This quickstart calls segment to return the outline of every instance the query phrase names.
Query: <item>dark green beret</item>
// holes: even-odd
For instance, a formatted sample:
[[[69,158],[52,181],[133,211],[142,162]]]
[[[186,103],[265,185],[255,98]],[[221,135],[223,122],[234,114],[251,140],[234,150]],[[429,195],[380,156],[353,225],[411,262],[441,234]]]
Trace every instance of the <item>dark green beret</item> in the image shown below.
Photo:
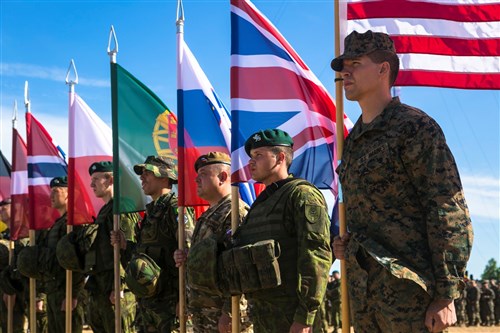
[[[272,146],[280,146],[293,147],[293,141],[287,132],[283,131],[279,129],[267,129],[265,130],[261,130],[253,134],[249,137],[245,143],[245,149],[246,153],[250,156],[250,150],[261,147]]]
[[[156,177],[161,178],[167,178],[171,179],[175,184],[177,180],[177,169],[174,159],[164,156],[148,156],[143,164],[139,164],[134,166],[134,170],[137,175],[141,175],[145,169],[153,172]]]
[[[225,153],[221,152],[209,152],[208,154],[202,155],[197,159],[194,165],[195,170],[197,173],[199,169],[207,165],[216,164],[222,164],[231,165],[231,159],[229,155]]]
[[[62,177],[56,177],[51,180],[50,184],[50,188],[57,187],[68,187],[68,177],[66,176]]]
[[[2,206],[6,205],[11,204],[11,198],[5,198],[4,200],[0,201],[0,206]]]
[[[89,169],[89,174],[91,175],[96,172],[113,172],[113,163],[110,161],[99,161],[101,162],[96,162],[91,165]]]

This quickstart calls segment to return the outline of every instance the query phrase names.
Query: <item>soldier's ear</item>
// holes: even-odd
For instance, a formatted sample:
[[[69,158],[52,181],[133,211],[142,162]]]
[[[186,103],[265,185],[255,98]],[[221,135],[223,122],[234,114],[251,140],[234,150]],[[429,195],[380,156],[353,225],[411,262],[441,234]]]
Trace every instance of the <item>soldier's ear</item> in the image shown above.
[[[218,177],[221,182],[225,182],[228,179],[229,175],[227,171],[223,170],[219,173]]]

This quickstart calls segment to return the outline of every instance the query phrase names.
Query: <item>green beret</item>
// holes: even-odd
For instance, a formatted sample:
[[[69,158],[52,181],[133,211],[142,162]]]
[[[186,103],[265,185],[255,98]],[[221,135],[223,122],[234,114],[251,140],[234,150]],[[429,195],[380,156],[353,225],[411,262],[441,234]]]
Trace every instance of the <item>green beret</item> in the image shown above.
[[[11,204],[11,198],[5,198],[4,200],[0,201],[0,206],[2,206],[6,205]]]
[[[57,187],[68,187],[68,177],[66,176],[62,177],[57,177],[53,178],[50,182],[50,188]]]
[[[96,162],[91,165],[89,169],[89,174],[91,175],[96,172],[113,172],[113,163],[110,161],[99,161],[101,162]]]
[[[197,159],[194,165],[195,170],[197,173],[199,169],[207,165],[216,164],[222,164],[231,165],[231,159],[229,155],[225,153],[221,152],[209,152],[208,154],[202,155]]]
[[[346,36],[344,43],[344,53],[331,61],[331,68],[335,71],[341,71],[343,68],[343,59],[354,59],[373,52],[377,50],[389,51],[395,53],[396,53],[393,41],[387,34],[369,30],[364,33],[359,33],[355,31]]]
[[[249,137],[245,143],[245,149],[246,153],[250,156],[250,150],[261,147],[272,146],[280,146],[293,147],[293,141],[287,132],[283,131],[279,129],[267,129],[265,130],[261,130],[253,134]]]
[[[177,180],[177,169],[174,159],[164,156],[148,156],[143,164],[139,164],[134,166],[134,170],[137,175],[141,175],[145,169],[153,172],[156,177],[161,178],[167,178],[171,179],[175,184]]]

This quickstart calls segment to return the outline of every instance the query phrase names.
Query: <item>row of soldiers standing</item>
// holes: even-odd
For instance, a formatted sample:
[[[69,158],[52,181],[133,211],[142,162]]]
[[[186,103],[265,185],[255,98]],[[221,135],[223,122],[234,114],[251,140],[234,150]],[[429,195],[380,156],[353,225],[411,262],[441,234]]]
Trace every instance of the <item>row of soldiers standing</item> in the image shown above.
[[[500,288],[496,280],[484,280],[479,284],[474,280],[472,279],[467,281],[467,287],[461,292],[461,297],[455,300],[456,310],[457,308],[457,325],[460,326],[500,326]]]

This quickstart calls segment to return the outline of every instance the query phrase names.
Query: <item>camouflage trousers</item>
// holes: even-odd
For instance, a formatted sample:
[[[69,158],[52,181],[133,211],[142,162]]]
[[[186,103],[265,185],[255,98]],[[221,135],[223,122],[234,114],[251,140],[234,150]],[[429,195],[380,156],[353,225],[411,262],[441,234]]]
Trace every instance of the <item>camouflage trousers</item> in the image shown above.
[[[90,294],[87,311],[89,324],[91,327],[94,333],[115,333],[115,316],[114,307],[109,299],[109,294]],[[124,296],[120,303],[121,311],[121,317],[122,333],[130,333],[135,332],[133,325],[136,310],[135,298],[133,294],[125,291]]]
[[[192,315],[193,333],[219,333],[218,327],[218,323],[219,319],[222,314],[221,309],[215,308],[190,308],[189,310]],[[253,327],[248,317],[243,315],[240,321],[240,333],[253,333]]]
[[[138,311],[135,323],[136,327],[142,332],[147,333],[147,332],[170,333],[176,330],[179,326],[175,311],[176,301],[151,297],[152,298],[138,298]]]
[[[61,310],[62,303],[66,296],[66,290],[59,290],[47,294],[47,307],[48,325],[48,329],[50,333],[65,333],[66,317],[66,312]],[[72,333],[81,333],[83,328],[84,307],[82,303],[78,302],[76,307],[72,312]]]
[[[16,296],[14,301],[13,314],[13,333],[24,333],[24,325],[27,319],[25,315],[26,308],[26,304],[22,301],[24,296],[22,292],[15,294]],[[3,294],[0,293],[0,320],[1,328],[2,332],[7,332],[8,316],[7,304],[3,300]]]
[[[479,305],[479,301],[474,302],[470,301],[468,301],[466,306],[468,319],[468,325],[471,326],[475,326],[480,324]]]
[[[336,329],[340,329],[341,327],[341,318],[342,320],[341,311],[341,303],[342,302],[334,300],[336,301],[332,301],[331,315],[332,320],[331,323],[335,330]]]
[[[430,296],[417,284],[409,280],[396,278],[386,269],[375,261],[365,250],[358,246],[357,242],[351,240],[346,253],[348,284],[351,314],[355,332],[386,333],[405,333],[409,332],[416,333],[427,333],[428,330],[425,325],[425,315],[431,300]]]

